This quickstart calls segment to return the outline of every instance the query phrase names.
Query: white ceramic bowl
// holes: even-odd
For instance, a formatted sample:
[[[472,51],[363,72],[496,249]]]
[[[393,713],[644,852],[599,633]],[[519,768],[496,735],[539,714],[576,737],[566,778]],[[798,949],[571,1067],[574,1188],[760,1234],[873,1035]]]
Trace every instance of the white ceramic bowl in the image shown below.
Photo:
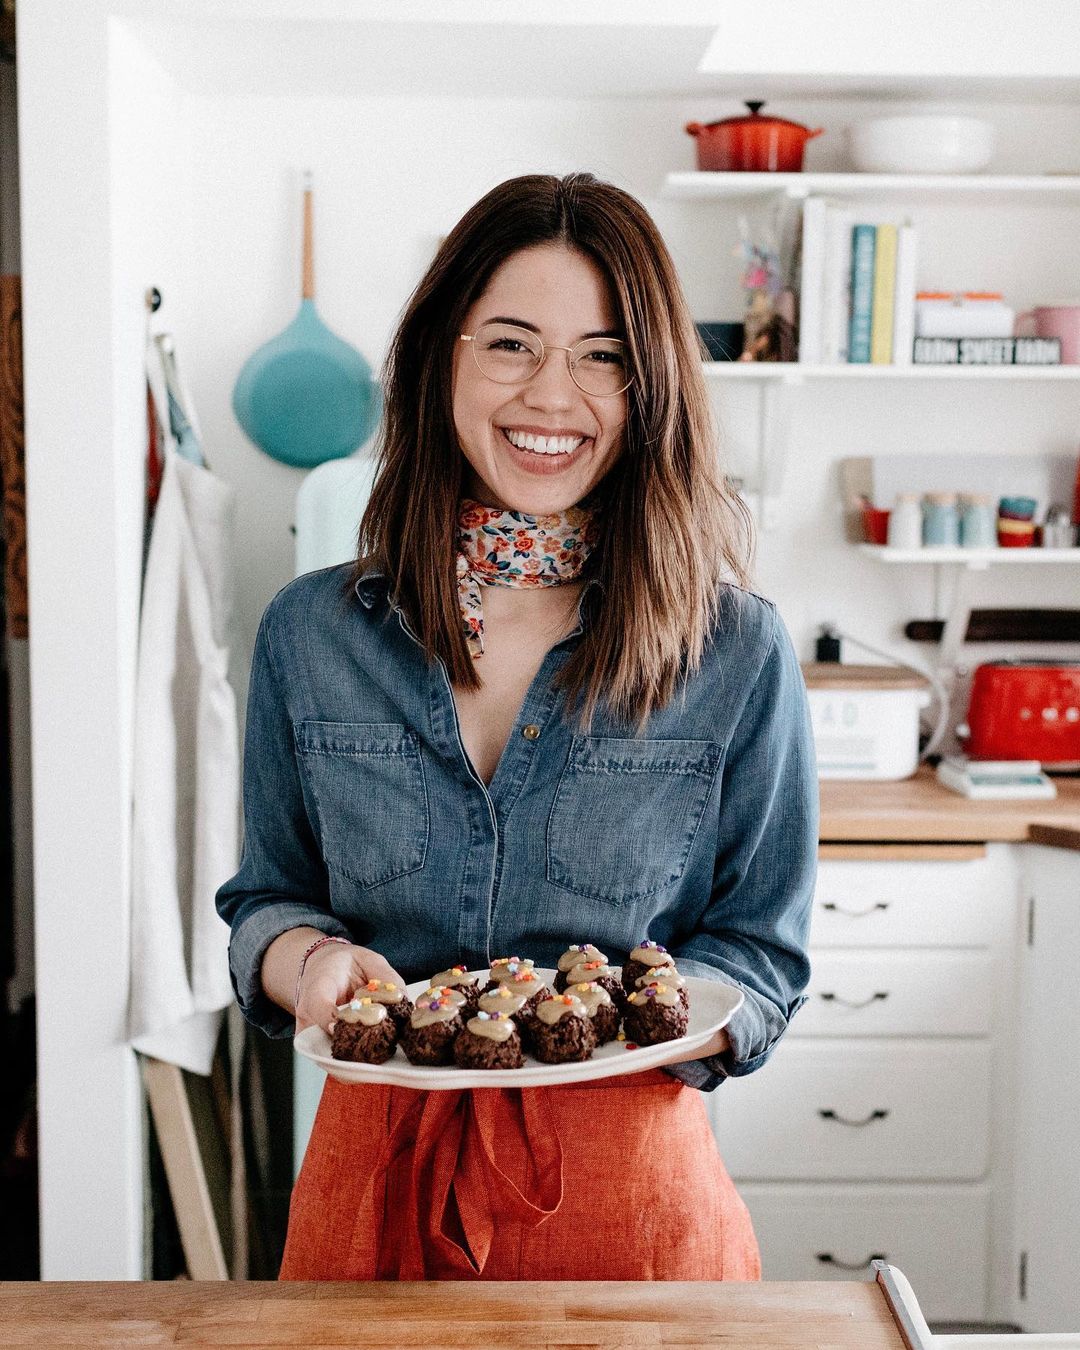
[[[972,117],[938,114],[920,114],[877,118],[848,127],[848,138],[851,157],[856,168],[862,172],[927,174],[972,173],[985,168],[992,158],[995,147],[995,130],[991,123]]]

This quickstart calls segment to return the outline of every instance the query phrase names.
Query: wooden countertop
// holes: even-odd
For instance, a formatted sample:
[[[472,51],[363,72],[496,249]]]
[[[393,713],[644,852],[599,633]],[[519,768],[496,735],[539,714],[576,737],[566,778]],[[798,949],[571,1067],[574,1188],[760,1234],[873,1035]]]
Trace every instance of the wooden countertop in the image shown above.
[[[445,1347],[594,1347],[722,1344],[732,1350],[782,1350],[903,1350],[904,1343],[879,1284],[868,1282],[664,1283],[660,1282],[347,1284],[175,1281],[155,1283],[96,1283],[0,1284],[0,1345],[81,1346],[122,1345]]]
[[[913,778],[895,782],[853,782],[823,781],[820,785],[821,841],[917,841],[922,842],[985,841],[1037,842],[1080,851],[1080,778],[1057,778],[1058,795],[1054,800],[974,801],[942,788],[931,769],[924,767]]]

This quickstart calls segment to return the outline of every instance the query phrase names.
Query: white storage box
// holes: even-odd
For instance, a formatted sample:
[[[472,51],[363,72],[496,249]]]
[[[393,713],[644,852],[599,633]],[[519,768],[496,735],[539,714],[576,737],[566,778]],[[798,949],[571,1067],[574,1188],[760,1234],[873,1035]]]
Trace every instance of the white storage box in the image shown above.
[[[1015,323],[1015,311],[1005,303],[1000,295],[988,293],[929,294],[924,292],[917,296],[915,306],[915,335],[921,337],[961,338],[966,337],[1009,337],[1013,335]]]
[[[815,663],[803,665],[814,735],[819,779],[895,780],[913,776],[918,764],[919,711],[930,702],[928,681],[915,673],[897,667],[844,665],[839,663]]]

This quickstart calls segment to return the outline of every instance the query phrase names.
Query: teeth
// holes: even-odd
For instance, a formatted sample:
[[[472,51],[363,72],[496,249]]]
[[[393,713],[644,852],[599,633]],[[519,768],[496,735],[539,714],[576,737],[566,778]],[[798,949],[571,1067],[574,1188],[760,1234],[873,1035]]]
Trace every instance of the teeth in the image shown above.
[[[547,437],[521,433],[504,429],[504,433],[509,441],[517,448],[527,450],[537,454],[562,455],[571,453],[584,441],[585,437]]]

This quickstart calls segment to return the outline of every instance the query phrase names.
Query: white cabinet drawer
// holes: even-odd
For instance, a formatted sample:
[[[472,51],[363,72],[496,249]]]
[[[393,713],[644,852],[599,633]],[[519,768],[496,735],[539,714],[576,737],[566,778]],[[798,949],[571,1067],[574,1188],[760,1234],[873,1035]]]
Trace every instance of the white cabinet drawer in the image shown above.
[[[1009,877],[989,857],[953,862],[922,861],[824,861],[820,864],[812,917],[811,940],[815,947],[892,946],[990,946],[1012,907]]]
[[[722,1157],[736,1180],[916,1180],[977,1179],[985,1174],[988,1163],[991,1050],[988,1042],[951,1040],[912,1042],[877,1040],[835,1042],[791,1039],[783,1043],[760,1071],[726,1083],[708,1097],[708,1107]]]
[[[751,1212],[762,1255],[763,1276],[766,1280],[799,1281],[870,1279],[869,1258],[880,1255],[903,1271],[918,1293],[920,1306],[928,1319],[947,1321],[986,1319],[990,1210],[986,1189],[972,1186],[888,1187],[859,1186],[831,1187],[747,1185],[739,1189]]]
[[[812,975],[807,991],[808,1000],[792,1021],[789,1036],[973,1036],[989,1034],[993,1024],[994,960],[988,952],[964,950],[815,949],[811,951]]]

